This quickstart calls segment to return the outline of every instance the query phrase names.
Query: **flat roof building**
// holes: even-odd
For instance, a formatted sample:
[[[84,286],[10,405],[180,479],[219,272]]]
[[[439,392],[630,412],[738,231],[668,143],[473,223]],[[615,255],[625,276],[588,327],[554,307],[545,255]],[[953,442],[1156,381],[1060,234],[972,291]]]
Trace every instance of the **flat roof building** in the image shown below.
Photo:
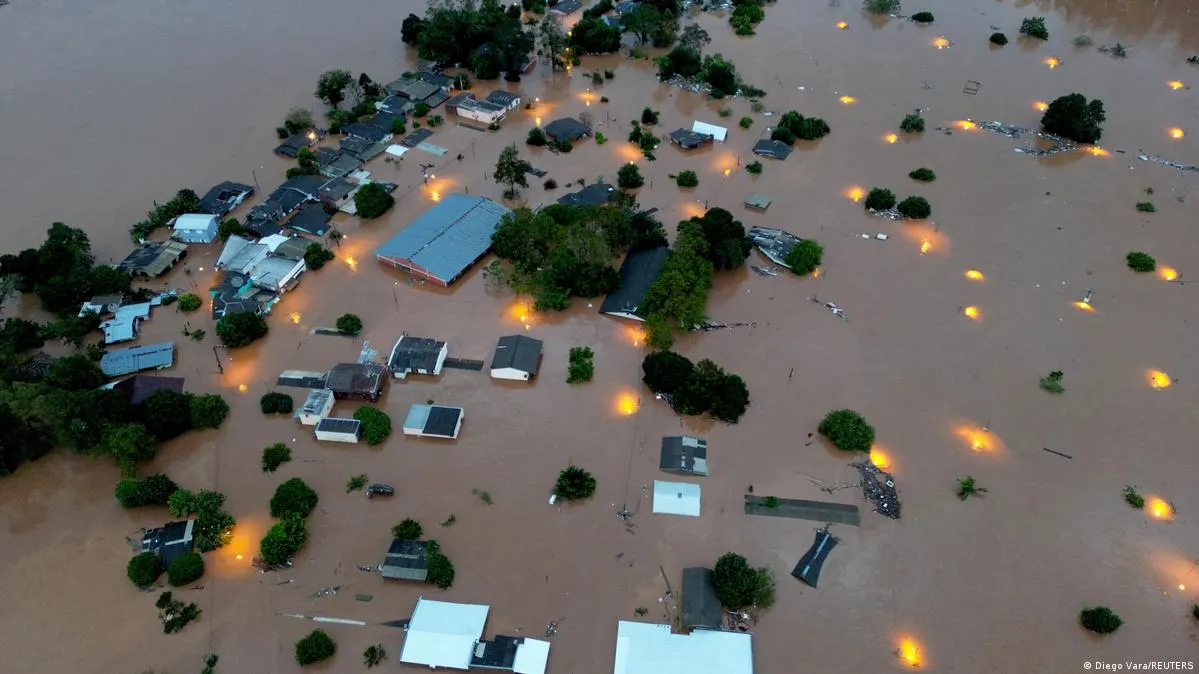
[[[379,399],[385,384],[384,367],[373,363],[340,363],[330,369],[326,378],[325,388],[331,390],[337,399],[349,399],[375,401]]]
[[[325,417],[319,420],[314,429],[314,434],[317,440],[326,441],[352,443],[358,443],[361,433],[361,423],[358,419],[348,418]]]
[[[304,403],[295,415],[302,425],[314,426],[330,414],[335,402],[333,391],[326,389],[314,389],[309,392]]]
[[[403,431],[405,435],[417,437],[426,437],[446,439],[458,439],[464,416],[464,408],[431,404],[415,404],[411,406],[403,425]]]
[[[707,444],[706,440],[692,436],[669,436],[663,438],[661,447],[660,468],[663,472],[671,472],[685,475],[708,476],[707,455]]]
[[[439,376],[448,354],[448,345],[443,341],[430,338],[414,337],[404,334],[397,341],[388,360],[388,368],[396,379],[404,379],[412,373],[435,376]]]
[[[526,381],[535,376],[539,369],[542,355],[543,341],[523,335],[510,335],[499,338],[492,360],[490,372],[491,378]]]
[[[511,213],[509,209],[487,198],[452,193],[424,213],[377,249],[376,254],[379,262],[407,271],[414,276],[447,287],[490,250],[492,236],[505,216]]]
[[[400,658],[400,663],[426,665],[432,668],[469,669],[476,644],[483,635],[489,610],[488,606],[427,600],[422,597],[418,600],[408,625]]]
[[[690,635],[672,634],[670,625],[619,621],[613,674],[753,674],[752,636],[748,633],[711,630],[695,630]]]
[[[600,313],[644,322],[645,317],[642,311],[642,304],[649,289],[657,278],[670,252],[666,246],[656,248],[632,251],[627,255],[620,270],[621,281],[620,288],[606,296],[600,308]]]
[[[129,374],[144,370],[169,368],[173,365],[174,342],[165,342],[159,344],[130,347],[106,352],[102,357],[100,363],[100,368],[106,376],[113,377]]]
[[[380,568],[382,577],[386,579],[407,580],[422,582],[427,581],[428,571],[426,552],[426,545],[424,541],[394,539],[391,543]]]
[[[701,487],[695,484],[655,480],[653,487],[653,499],[652,512],[656,514],[666,514],[697,517],[701,514]]]

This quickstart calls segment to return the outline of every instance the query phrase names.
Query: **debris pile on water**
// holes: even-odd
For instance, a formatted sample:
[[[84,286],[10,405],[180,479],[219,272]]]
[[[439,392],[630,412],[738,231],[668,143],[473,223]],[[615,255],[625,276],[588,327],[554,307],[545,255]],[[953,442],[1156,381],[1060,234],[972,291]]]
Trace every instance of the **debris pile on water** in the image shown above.
[[[1143,161],[1147,161],[1162,164],[1181,171],[1199,171],[1199,165],[1186,165],[1177,163],[1166,159],[1157,155],[1150,155],[1145,153],[1141,150],[1138,150],[1138,158]]]
[[[895,519],[900,519],[900,504],[893,476],[868,461],[850,464],[857,469],[861,477],[861,485],[865,496],[875,507],[875,511],[887,517]]]

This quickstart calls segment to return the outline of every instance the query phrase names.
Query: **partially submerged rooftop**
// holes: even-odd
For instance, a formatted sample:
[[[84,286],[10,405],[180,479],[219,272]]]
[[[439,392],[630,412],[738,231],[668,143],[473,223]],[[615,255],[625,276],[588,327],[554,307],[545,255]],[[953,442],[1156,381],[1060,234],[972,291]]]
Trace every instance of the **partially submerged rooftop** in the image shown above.
[[[426,543],[422,541],[394,539],[391,543],[380,568],[382,577],[388,579],[408,580],[422,582],[426,581],[428,574],[428,567],[426,555]]]
[[[410,373],[439,375],[448,351],[446,341],[431,338],[415,337],[404,334],[396,342],[388,360],[388,367],[397,378],[403,379]]]
[[[557,200],[558,204],[574,206],[581,205],[591,205],[602,206],[617,201],[620,197],[620,193],[612,185],[605,183],[593,183],[578,191],[564,195]]]
[[[618,621],[614,674],[753,674],[752,636],[748,633],[711,630],[696,630],[688,635],[672,634],[671,625]]]
[[[170,562],[180,555],[192,551],[194,546],[194,534],[195,520],[190,520],[183,521],[172,521],[159,528],[145,530],[141,548],[143,552],[156,552],[159,556],[164,567],[169,566]]]
[[[543,130],[546,135],[552,139],[559,142],[573,142],[578,139],[591,134],[591,129],[580,121],[574,118],[568,117],[564,117],[552,121],[544,126]]]
[[[708,476],[707,453],[707,444],[706,440],[692,436],[664,436],[661,447],[660,469],[665,472],[669,472],[687,475]]]
[[[188,247],[185,243],[173,240],[168,240],[143,244],[128,255],[123,261],[118,264],[117,268],[128,273],[132,276],[149,278],[158,277],[173,267],[186,256]]]
[[[381,262],[408,271],[415,276],[447,286],[459,277],[490,249],[492,236],[501,222],[511,211],[498,203],[486,198],[461,194],[451,194],[426,211],[376,250],[377,259]]]
[[[181,394],[185,382],[184,378],[159,376],[135,375],[115,383],[112,387],[129,393],[129,400],[132,405],[138,405],[159,390],[169,390]]]
[[[696,628],[719,630],[724,626],[724,612],[716,593],[712,569],[700,567],[683,568],[682,580],[681,615],[681,627],[688,630]]]
[[[382,391],[385,381],[383,366],[372,363],[339,363],[329,370],[326,380],[326,388],[333,391],[336,398],[346,398],[376,400]]]
[[[114,377],[146,370],[167,368],[173,365],[174,349],[174,342],[165,342],[160,344],[142,345],[108,351],[101,358],[100,367],[105,376]]]
[[[666,246],[633,251],[628,254],[620,269],[621,283],[620,287],[606,297],[600,308],[600,313],[641,321],[645,320],[641,307],[647,292],[657,278],[670,252]]]
[[[200,200],[201,212],[210,213],[219,217],[223,217],[233,210],[246,199],[255,193],[255,189],[251,186],[230,181],[225,181],[212,187]]]
[[[788,252],[803,240],[781,229],[764,227],[753,227],[746,233],[760,252],[774,263],[784,267],[791,268],[784,261]]]
[[[463,408],[433,404],[412,404],[403,425],[403,430],[406,435],[447,439],[456,439],[459,434],[464,413]]]
[[[785,160],[793,150],[792,147],[778,140],[762,139],[757,142],[752,150],[755,155],[773,158],[781,160]]]
[[[418,600],[408,625],[399,659],[401,663],[424,665],[434,668],[443,667],[453,669],[466,670],[470,667],[476,644],[483,634],[489,609],[486,605],[465,604],[427,600],[422,597]]]

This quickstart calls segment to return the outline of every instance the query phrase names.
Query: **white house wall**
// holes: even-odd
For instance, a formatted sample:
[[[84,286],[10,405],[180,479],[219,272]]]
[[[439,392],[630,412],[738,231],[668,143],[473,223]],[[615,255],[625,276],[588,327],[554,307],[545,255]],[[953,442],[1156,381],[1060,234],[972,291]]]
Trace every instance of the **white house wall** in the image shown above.
[[[530,377],[529,373],[512,368],[500,368],[491,370],[490,374],[492,378],[499,379],[519,381],[528,381]]]
[[[488,111],[459,106],[457,110],[458,115],[462,117],[489,124],[497,122],[505,117],[505,111]]]
[[[334,442],[351,443],[357,443],[359,440],[357,436],[351,433],[331,432],[317,430],[315,433],[317,440]]]

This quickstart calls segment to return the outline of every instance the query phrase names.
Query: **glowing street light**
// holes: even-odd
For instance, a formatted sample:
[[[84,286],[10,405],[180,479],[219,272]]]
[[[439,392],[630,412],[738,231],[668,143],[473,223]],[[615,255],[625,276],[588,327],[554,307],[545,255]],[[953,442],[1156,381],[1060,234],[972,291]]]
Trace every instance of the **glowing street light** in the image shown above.
[[[922,661],[922,657],[919,645],[912,639],[908,638],[904,638],[901,642],[896,652],[897,656],[904,665],[913,668],[920,668]]]
[[[1051,56],[1046,58],[1043,62],[1047,65],[1050,70],[1054,69],[1060,65],[1061,61],[1056,57]]]
[[[985,278],[984,274],[978,270],[974,269],[970,269],[963,273],[967,279],[978,281],[983,281]]]
[[[1162,266],[1158,268],[1158,274],[1160,278],[1169,282],[1176,281],[1179,277],[1178,271],[1172,267],[1166,266]]]
[[[842,104],[847,105],[857,102],[857,99],[848,95],[844,95],[846,96],[842,96],[838,99]]]
[[[1161,390],[1170,387],[1173,382],[1171,377],[1165,372],[1158,370],[1149,370],[1148,377],[1151,387],[1157,390]]]
[[[973,320],[978,321],[981,317],[981,313],[980,309],[976,306],[971,305],[964,308],[962,312],[965,316]]]
[[[848,189],[845,194],[850,199],[855,203],[859,203],[866,193],[862,187],[854,186]]]
[[[1038,111],[1044,112],[1049,108],[1048,103],[1041,101],[1035,101],[1033,104],[1034,109]]]
[[[949,47],[953,44],[948,38],[942,37],[937,37],[932,40],[931,44],[939,50],[941,50]]]
[[[288,316],[293,324],[299,324],[301,320],[301,314],[298,312],[293,312]]]
[[[1168,82],[1168,86],[1173,90],[1177,90],[1182,89],[1185,87],[1184,83],[1181,81],[1176,80]]]
[[[933,247],[930,241],[926,239],[922,241],[920,248],[920,254],[923,255],[929,252]]]
[[[1090,146],[1085,149],[1089,152],[1094,156],[1104,157],[1108,157],[1112,156],[1110,152],[1098,146]]]
[[[848,23],[844,21],[841,21],[834,25],[840,30],[844,30],[848,28]]]
[[[1169,135],[1174,139],[1181,139],[1185,137],[1184,131],[1180,128],[1172,128],[1168,130]]]
[[[1146,510],[1154,519],[1163,520],[1169,520],[1173,519],[1174,511],[1173,507],[1163,499],[1156,497],[1147,498]]]
[[[963,130],[970,131],[978,129],[978,124],[972,120],[966,119],[968,120],[962,120],[955,122],[955,126],[956,126]]]
[[[869,452],[869,459],[872,464],[881,470],[886,470],[890,465],[890,459],[884,451],[876,446],[872,446]]]
[[[884,136],[885,142],[889,144],[893,144],[897,142],[898,138],[898,135],[894,133],[890,133]]]

